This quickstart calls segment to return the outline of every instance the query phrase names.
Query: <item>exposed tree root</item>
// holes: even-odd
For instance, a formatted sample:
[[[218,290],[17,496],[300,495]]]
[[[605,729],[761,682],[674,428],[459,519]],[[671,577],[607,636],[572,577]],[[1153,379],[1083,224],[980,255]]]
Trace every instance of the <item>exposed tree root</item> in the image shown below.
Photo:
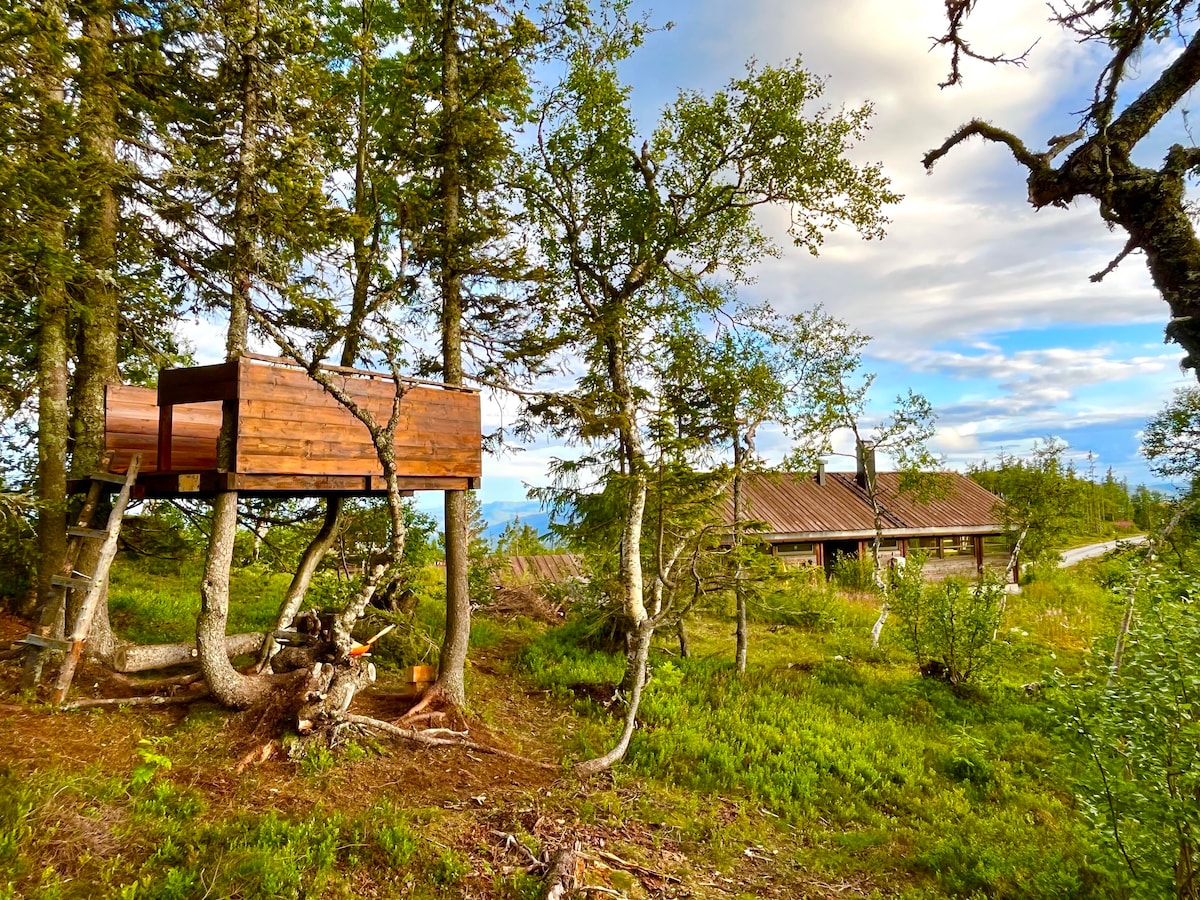
[[[379,731],[423,746],[436,747],[457,747],[490,754],[549,771],[557,771],[560,766],[535,760],[494,747],[470,741],[460,737],[451,737],[454,733],[440,728],[436,736],[423,731],[404,728],[385,721],[370,717],[347,713],[342,716],[342,721]]]

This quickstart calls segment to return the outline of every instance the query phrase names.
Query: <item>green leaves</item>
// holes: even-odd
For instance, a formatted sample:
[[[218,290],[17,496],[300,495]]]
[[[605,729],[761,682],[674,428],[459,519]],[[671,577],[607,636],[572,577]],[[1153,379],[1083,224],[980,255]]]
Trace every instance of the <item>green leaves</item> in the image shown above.
[[[1068,686],[1063,723],[1091,764],[1080,785],[1088,799],[1086,808],[1119,864],[1118,875],[1137,896],[1196,896],[1194,859],[1200,814],[1200,706],[1200,619],[1194,607],[1200,595],[1200,583],[1195,576],[1159,567],[1147,573],[1138,596],[1138,607],[1144,611],[1128,642],[1119,676],[1110,679],[1106,653],[1098,655],[1088,682]]]
[[[1200,388],[1194,386],[1176,391],[1171,401],[1148,421],[1143,435],[1142,452],[1147,458],[1152,471],[1164,478],[1181,477],[1194,478],[1200,475]]]

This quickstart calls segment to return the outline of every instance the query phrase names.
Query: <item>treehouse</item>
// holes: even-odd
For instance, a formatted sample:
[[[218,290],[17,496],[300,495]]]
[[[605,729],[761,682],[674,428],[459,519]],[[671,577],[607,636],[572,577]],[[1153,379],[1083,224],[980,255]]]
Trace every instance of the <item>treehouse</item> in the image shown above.
[[[124,473],[134,452],[143,454],[138,489],[147,497],[209,496],[222,491],[238,491],[250,496],[379,495],[387,488],[369,430],[359,419],[301,367],[281,358],[247,354],[236,360],[216,365],[160,371],[158,389],[112,384],[107,390],[105,436],[112,471]],[[426,381],[394,378],[380,373],[346,367],[326,366],[321,369],[382,426],[386,424],[399,394],[399,412],[393,443],[401,490],[470,490],[479,486],[482,465],[480,400],[477,390]],[[217,467],[217,441],[226,404],[237,423],[230,469]]]

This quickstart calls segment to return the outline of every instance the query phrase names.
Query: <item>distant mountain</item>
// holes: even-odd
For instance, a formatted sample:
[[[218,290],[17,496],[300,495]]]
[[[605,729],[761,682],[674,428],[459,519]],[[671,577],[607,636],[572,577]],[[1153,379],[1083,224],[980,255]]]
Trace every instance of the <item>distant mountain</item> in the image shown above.
[[[509,523],[518,518],[521,523],[526,523],[537,530],[541,536],[548,532],[550,515],[543,511],[538,501],[526,501],[494,501],[481,504],[481,513],[488,525],[483,534],[488,538],[494,540],[501,535]]]

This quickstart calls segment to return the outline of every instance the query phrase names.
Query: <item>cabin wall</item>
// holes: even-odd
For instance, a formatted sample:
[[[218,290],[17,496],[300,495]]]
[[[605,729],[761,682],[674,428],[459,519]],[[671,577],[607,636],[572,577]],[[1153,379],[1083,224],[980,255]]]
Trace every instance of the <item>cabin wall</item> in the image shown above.
[[[236,472],[250,474],[283,472],[299,475],[382,475],[382,471],[367,427],[300,369],[246,364],[240,380],[238,404],[239,425],[236,452]],[[480,411],[478,394],[409,385],[401,403],[394,444],[398,467],[403,475],[418,477],[455,476],[481,476]],[[385,425],[391,415],[395,391],[393,380],[333,375],[340,387],[371,413],[377,423]]]
[[[142,455],[140,470],[143,474],[156,473],[159,412],[156,389],[129,385],[107,385],[106,393],[105,447],[110,459],[110,470],[119,473],[126,472],[132,454],[139,451]],[[175,408],[172,433],[172,468],[179,471],[201,471],[215,469],[217,439],[221,423],[221,402],[209,402],[181,405]]]
[[[926,580],[939,581],[949,576],[976,577],[981,564],[987,568],[1006,571],[1009,560],[1008,552],[998,552],[1005,540],[1002,536],[954,535],[916,538],[886,538],[881,542],[880,561],[886,568],[894,559],[905,557],[918,550],[928,555],[922,572]],[[857,552],[859,559],[870,559],[872,552],[872,539],[854,541],[838,540],[802,542],[779,542],[772,545],[771,552],[790,567],[818,566],[830,571],[836,552]]]
[[[345,490],[348,477],[359,478],[357,492],[383,490],[382,471],[368,428],[300,368],[244,359],[220,365],[161,371],[158,389],[113,384],[107,389],[105,439],[112,471],[126,471],[132,453],[141,452],[143,474],[157,474],[159,431],[171,434],[169,473],[217,473],[216,444],[221,425],[223,400],[236,404],[238,428],[230,483],[253,484],[264,490]],[[477,392],[404,381],[394,445],[402,489],[447,489],[477,482],[482,473],[480,400]],[[367,409],[381,426],[389,421],[395,396],[395,383],[390,377],[330,372],[341,388]]]

